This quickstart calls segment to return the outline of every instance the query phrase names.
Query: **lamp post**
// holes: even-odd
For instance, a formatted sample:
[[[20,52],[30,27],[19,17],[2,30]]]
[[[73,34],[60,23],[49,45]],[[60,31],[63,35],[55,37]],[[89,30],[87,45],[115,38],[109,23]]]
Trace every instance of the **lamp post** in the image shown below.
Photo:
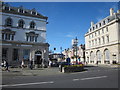
[[[77,63],[77,49],[78,41],[77,36],[73,41],[73,47],[76,53],[75,52],[76,56],[76,65]]]

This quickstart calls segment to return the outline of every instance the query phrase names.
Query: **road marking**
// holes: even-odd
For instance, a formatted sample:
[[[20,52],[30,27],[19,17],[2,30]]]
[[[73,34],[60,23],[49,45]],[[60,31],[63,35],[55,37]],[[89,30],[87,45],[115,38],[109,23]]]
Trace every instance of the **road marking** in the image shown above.
[[[21,84],[17,84],[5,85],[0,85],[0,87],[4,87],[13,86],[18,86],[29,85],[42,84],[47,84],[51,83],[49,84],[54,83],[53,81],[49,81],[49,82],[43,82],[31,83],[27,83]]]
[[[106,78],[108,76],[98,76],[100,77],[95,77],[85,78],[79,79],[82,80],[86,80],[95,79],[102,78]]]
[[[74,74],[85,73],[89,71],[82,71],[84,72],[78,72],[71,73],[69,74]]]
[[[78,81],[80,79],[73,79],[73,81]]]

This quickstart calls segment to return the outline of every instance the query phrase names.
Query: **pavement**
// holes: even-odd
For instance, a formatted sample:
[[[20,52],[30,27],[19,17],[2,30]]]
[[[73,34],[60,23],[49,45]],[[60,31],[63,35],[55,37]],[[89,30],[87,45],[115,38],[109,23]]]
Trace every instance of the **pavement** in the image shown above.
[[[7,71],[2,71],[2,76],[6,77],[7,76],[44,76],[55,75],[64,74],[61,72],[59,72],[59,68],[57,67],[52,67],[48,68],[39,68],[31,70],[32,69],[26,68],[23,69],[19,68],[9,68],[10,71],[9,72]],[[118,68],[118,65],[87,65],[86,67],[85,65],[85,69],[87,67],[98,67],[96,66],[101,67],[114,68]]]
[[[20,68],[9,68],[10,71],[2,71],[2,76],[5,76],[3,77],[8,76],[32,76],[30,75],[35,76],[46,76],[51,75],[64,74],[61,72],[59,72],[59,68],[55,68],[54,67],[50,68],[39,68],[31,70],[32,69],[26,68],[22,69]]]

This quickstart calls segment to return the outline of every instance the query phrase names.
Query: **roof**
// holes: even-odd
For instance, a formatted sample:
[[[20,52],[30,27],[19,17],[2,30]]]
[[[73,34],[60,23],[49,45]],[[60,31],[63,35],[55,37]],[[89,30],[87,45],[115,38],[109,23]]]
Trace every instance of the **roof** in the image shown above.
[[[47,19],[49,18],[46,16],[44,16],[36,11],[35,8],[34,8],[30,10],[31,9],[26,9],[22,6],[18,7],[13,7],[11,6],[7,3],[2,3],[2,7],[0,7],[0,11],[1,11],[5,13],[9,13],[14,14],[27,16],[39,18],[48,20]],[[18,9],[20,9],[24,11],[23,13],[19,12],[18,13]],[[11,9],[9,10],[5,10],[5,7],[9,7]],[[35,12],[35,14],[30,13],[32,12]]]

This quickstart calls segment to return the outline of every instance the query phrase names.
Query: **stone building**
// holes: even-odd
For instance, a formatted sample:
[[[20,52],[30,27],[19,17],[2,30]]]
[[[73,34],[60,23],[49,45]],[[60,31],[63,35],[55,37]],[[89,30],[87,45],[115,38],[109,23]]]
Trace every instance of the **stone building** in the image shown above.
[[[66,49],[62,52],[65,56],[65,58],[69,58],[68,57],[71,59],[71,63],[74,64],[76,64],[76,54],[77,56],[77,61],[79,62],[83,62],[84,64],[85,60],[85,45],[81,44],[82,45],[77,46],[77,54],[76,51],[74,48],[70,48]]]
[[[112,7],[110,10],[110,15],[100,21],[95,24],[92,22],[91,21],[91,26],[88,31],[85,35],[85,41],[86,47],[84,48],[86,48],[85,52],[86,60],[89,64],[96,64],[97,61],[100,64],[112,64],[113,62],[116,63],[120,63],[120,34],[120,10],[117,10],[116,14],[113,9]]]
[[[23,58],[24,59],[26,64],[28,64],[32,59],[33,63],[34,64],[41,64],[45,66],[49,65],[48,64],[48,57],[49,45],[50,44],[46,43],[46,26],[48,17],[44,16],[39,13],[34,9],[30,10],[23,7],[24,6],[16,7],[10,6],[10,5],[6,3],[2,3],[1,7],[0,8],[0,15],[2,22],[1,24],[0,22],[0,46],[2,49],[2,53],[1,51],[0,55],[2,58],[2,60],[7,60],[10,66],[11,65],[20,65],[20,64]]]

